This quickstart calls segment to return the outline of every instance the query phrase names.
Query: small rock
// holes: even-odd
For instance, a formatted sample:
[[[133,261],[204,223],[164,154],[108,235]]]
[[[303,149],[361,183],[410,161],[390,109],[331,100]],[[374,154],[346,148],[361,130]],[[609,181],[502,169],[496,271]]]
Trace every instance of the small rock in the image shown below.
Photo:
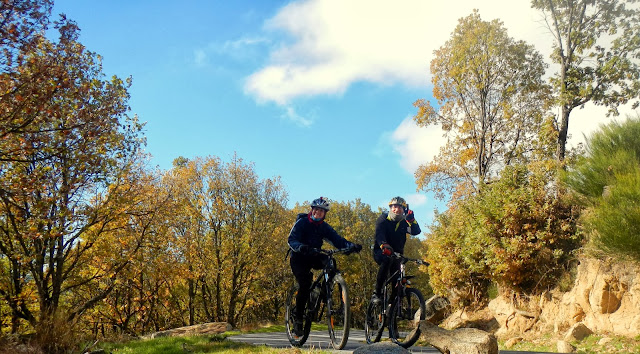
[[[521,337],[513,337],[515,338],[511,338],[505,342],[505,347],[509,349],[516,345],[518,343],[522,341],[524,339]]]
[[[605,345],[611,342],[613,339],[609,337],[604,337],[600,339],[597,344],[600,345]]]
[[[557,343],[557,349],[559,353],[571,353],[575,352],[575,347],[569,343],[565,341],[561,340],[560,339]]]
[[[577,340],[579,341],[587,337],[593,333],[591,330],[582,323],[576,323],[569,329],[565,335],[564,339],[567,341]]]

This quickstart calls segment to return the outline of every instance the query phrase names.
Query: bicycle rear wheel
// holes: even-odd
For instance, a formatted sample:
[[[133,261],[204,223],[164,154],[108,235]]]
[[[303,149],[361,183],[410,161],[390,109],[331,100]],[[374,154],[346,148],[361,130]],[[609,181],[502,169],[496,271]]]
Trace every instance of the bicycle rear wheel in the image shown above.
[[[296,284],[289,290],[286,302],[285,315],[285,325],[288,338],[291,344],[296,347],[301,347],[306,341],[309,335],[311,327],[311,319],[305,314],[303,317],[303,330],[304,334],[300,336],[295,335],[294,331],[294,327],[296,307],[296,297],[299,288],[297,284]]]
[[[331,282],[330,286],[331,290],[326,302],[328,325],[328,329],[332,344],[335,350],[340,350],[347,344],[351,321],[350,303],[347,285],[341,274],[336,274]]]
[[[371,300],[367,308],[365,323],[365,333],[366,343],[371,344],[380,341],[382,334],[384,330],[385,322],[385,316],[383,313],[383,306],[382,301],[376,304]]]
[[[405,348],[412,346],[418,339],[420,335],[420,328],[419,330],[420,321],[425,319],[426,307],[423,295],[418,289],[408,288],[405,291],[405,295],[400,298],[400,301],[394,301],[390,311],[391,314],[390,319],[389,330],[392,341]]]

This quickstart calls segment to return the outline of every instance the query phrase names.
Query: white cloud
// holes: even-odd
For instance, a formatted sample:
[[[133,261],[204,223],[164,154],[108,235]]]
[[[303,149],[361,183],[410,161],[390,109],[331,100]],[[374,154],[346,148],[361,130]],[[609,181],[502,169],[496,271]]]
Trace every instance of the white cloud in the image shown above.
[[[459,19],[470,15],[476,8],[484,21],[498,19],[503,22],[510,36],[536,46],[548,63],[552,47],[552,38],[539,11],[531,8],[530,1],[460,0],[441,1],[407,0],[400,1],[380,0],[308,0],[289,3],[265,23],[265,33],[273,37],[267,42],[275,44],[264,67],[246,78],[245,92],[261,102],[273,102],[286,108],[285,117],[306,127],[313,121],[298,116],[290,106],[296,98],[320,95],[341,95],[355,82],[364,81],[382,85],[399,84],[426,88],[430,81],[429,65],[433,57],[433,52],[449,39]],[[402,167],[412,174],[419,165],[431,160],[445,141],[438,127],[419,128],[407,117],[391,135],[402,158]],[[600,123],[607,122],[604,109],[593,109],[592,104],[588,109],[573,111],[569,125],[570,145],[583,140],[583,132],[589,133],[597,128]],[[285,35],[279,41],[272,38],[280,33]],[[627,107],[620,112],[631,112]],[[552,66],[548,73],[556,71]]]
[[[405,199],[407,200],[407,202],[411,208],[418,207],[424,205],[427,201],[427,196],[423,194],[410,194],[412,195],[407,195]]]
[[[548,47],[549,40],[542,36],[546,31],[536,11],[530,8],[530,3],[526,1],[499,2],[488,0],[455,0],[444,2],[417,0],[394,1],[370,0],[310,0],[290,3],[266,23],[266,31],[283,31],[292,42],[283,42],[272,51],[267,65],[247,78],[244,90],[259,101],[271,101],[283,105],[298,97],[317,95],[341,95],[353,82],[362,81],[384,84],[401,83],[412,86],[425,87],[429,81],[429,64],[432,58],[433,51],[444,44],[457,24],[459,18],[469,16],[474,8],[478,8],[483,19],[488,21],[499,18],[503,21],[513,37],[533,43],[538,41]]]
[[[438,154],[440,147],[446,143],[446,138],[443,137],[443,132],[440,127],[435,126],[423,127],[418,127],[411,117],[407,117],[402,122],[393,132],[391,135],[393,150],[401,156],[401,166],[407,171],[413,174],[420,165],[429,162]]]
[[[311,126],[313,122],[313,120],[304,117],[298,114],[294,108],[290,106],[286,106],[285,108],[284,106],[284,112],[281,117],[284,119],[291,121],[297,125],[299,126],[306,127]]]
[[[596,106],[589,102],[584,109],[577,108],[572,111],[569,123],[569,130],[570,136],[568,140],[568,147],[574,147],[581,143],[585,143],[585,138],[589,138],[591,134],[598,130],[601,125],[609,124],[615,120],[621,122],[625,121],[628,117],[628,116],[635,117],[636,113],[631,109],[631,105],[629,104],[618,108],[620,115],[616,117],[606,117],[607,108],[600,106]]]
[[[197,66],[204,66],[206,63],[207,59],[207,55],[205,51],[201,49],[196,49],[194,52],[194,61]]]
[[[257,37],[244,37],[234,40],[229,40],[222,42],[212,42],[202,47],[196,48],[194,51],[194,61],[196,65],[201,67],[207,65],[209,61],[209,57],[221,57],[219,56],[229,57],[237,61],[242,61],[254,58],[257,56],[257,49],[261,46],[265,46],[269,44],[269,40],[267,38]]]

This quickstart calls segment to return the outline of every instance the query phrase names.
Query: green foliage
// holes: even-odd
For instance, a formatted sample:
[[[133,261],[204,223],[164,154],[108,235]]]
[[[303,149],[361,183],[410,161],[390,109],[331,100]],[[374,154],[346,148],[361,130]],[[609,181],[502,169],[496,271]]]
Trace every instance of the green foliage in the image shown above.
[[[640,261],[640,118],[636,117],[623,123],[614,122],[602,127],[587,140],[587,156],[582,159],[565,175],[565,181],[575,192],[587,209],[581,219],[593,245],[613,256],[629,257]]]
[[[532,164],[529,168],[519,165],[505,168],[499,180],[484,186],[478,193],[454,202],[444,214],[438,215],[436,224],[428,239],[429,247],[428,257],[431,263],[430,274],[435,291],[444,295],[451,289],[455,289],[453,294],[465,304],[485,301],[491,282],[497,283],[502,291],[510,290],[515,292],[538,293],[554,285],[571,258],[572,252],[581,245],[577,234],[571,206],[555,196],[555,191],[548,182],[554,180],[554,170],[539,164]]]
[[[498,297],[499,295],[499,289],[497,285],[498,284],[492,283],[488,286],[487,291],[487,296],[489,300],[492,300]]]

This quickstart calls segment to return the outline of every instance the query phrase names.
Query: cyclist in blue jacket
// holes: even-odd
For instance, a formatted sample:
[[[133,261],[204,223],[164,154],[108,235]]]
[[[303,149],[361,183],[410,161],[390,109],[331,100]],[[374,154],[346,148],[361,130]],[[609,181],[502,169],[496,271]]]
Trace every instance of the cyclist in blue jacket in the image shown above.
[[[337,248],[348,248],[355,252],[359,252],[363,246],[348,241],[338,234],[329,224],[324,221],[326,214],[330,208],[330,204],[326,198],[321,197],[312,201],[309,214],[298,214],[297,219],[288,236],[288,242],[291,252],[290,265],[299,287],[296,299],[296,304],[294,328],[294,334],[298,336],[303,335],[303,318],[305,306],[308,299],[311,285],[313,281],[313,275],[310,269],[322,269],[329,256],[313,251],[321,248],[325,239]]]
[[[404,255],[404,248],[407,238],[411,235],[418,235],[421,231],[420,227],[415,218],[412,210],[409,210],[408,205],[404,198],[398,196],[391,199],[389,203],[389,212],[383,212],[376,221],[375,234],[375,241],[373,251],[373,255],[374,259],[379,266],[376,280],[376,284],[372,300],[377,303],[382,302],[382,288],[389,273],[400,269],[400,260],[389,257],[394,251]]]

